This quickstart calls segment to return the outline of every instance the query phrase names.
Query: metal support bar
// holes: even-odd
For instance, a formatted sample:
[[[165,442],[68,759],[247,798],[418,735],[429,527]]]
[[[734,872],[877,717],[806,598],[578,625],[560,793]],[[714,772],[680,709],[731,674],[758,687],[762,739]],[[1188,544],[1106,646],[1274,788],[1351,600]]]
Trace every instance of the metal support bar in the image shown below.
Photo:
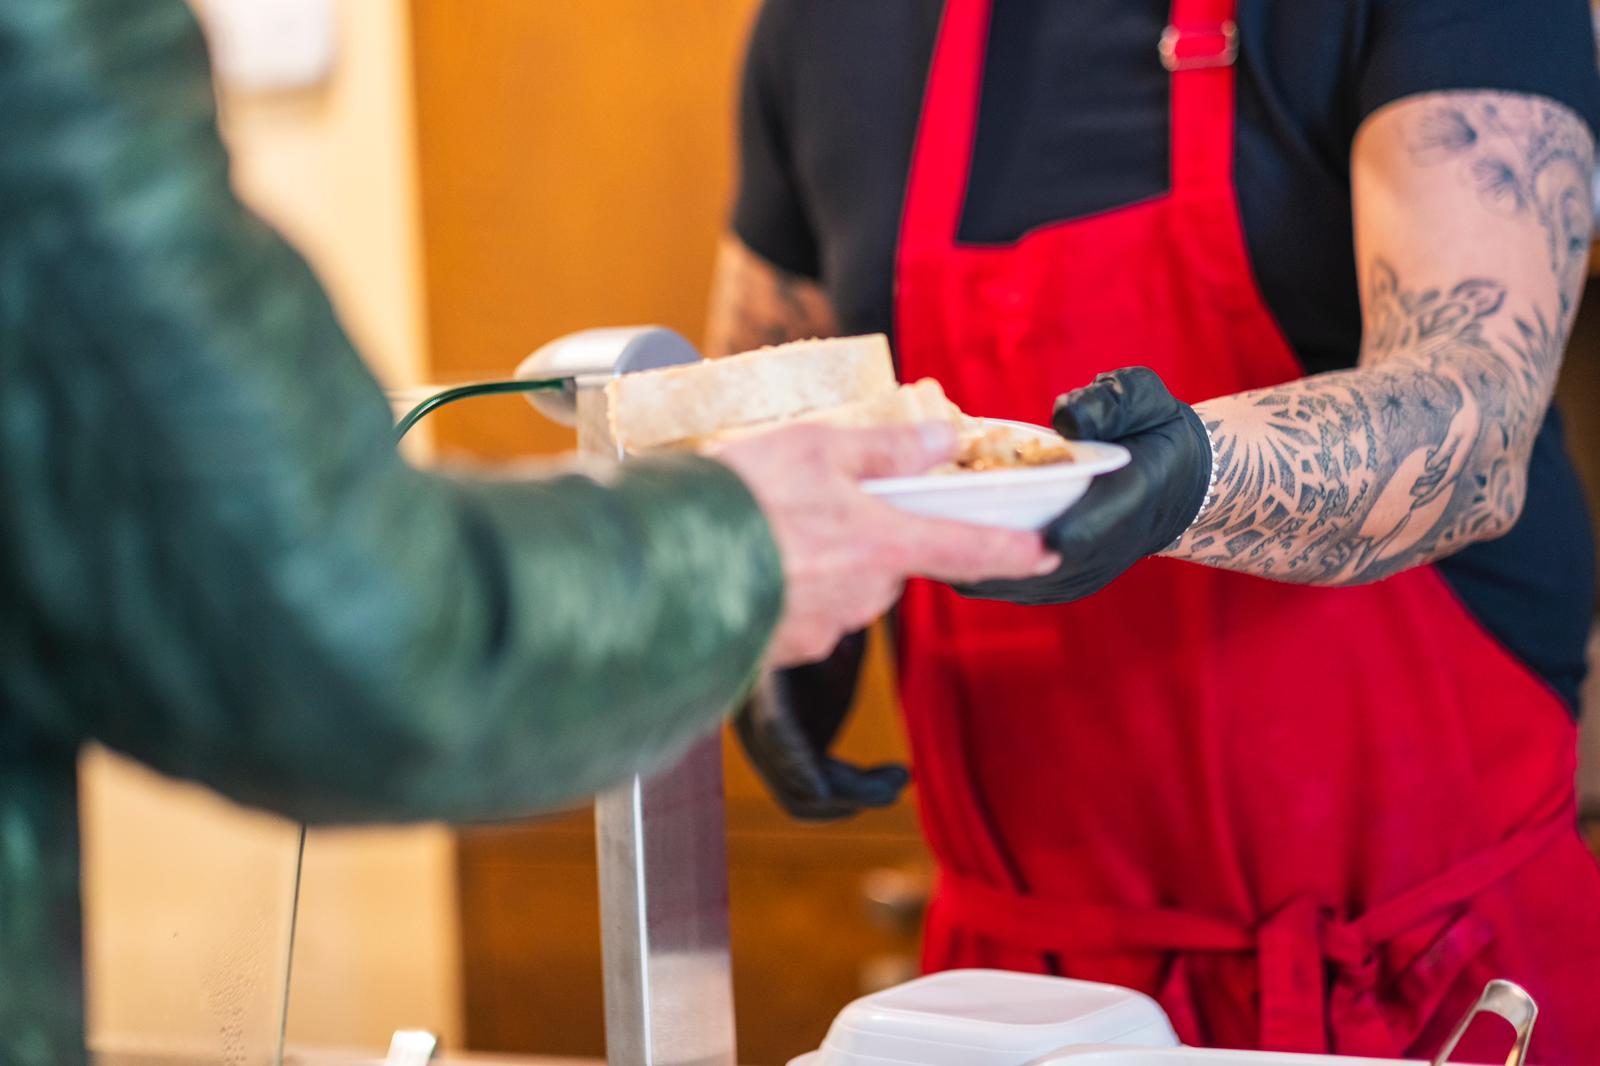
[[[638,778],[598,799],[596,807],[604,962],[607,1056],[610,1066],[734,1066],[735,1048],[728,922],[727,868],[720,736],[700,742],[676,767],[651,779]]]
[[[728,885],[720,734],[699,741],[674,767],[651,778],[638,778],[598,799],[596,807],[608,1063],[612,1066],[735,1066],[735,1042],[728,914]],[[525,363],[518,376],[534,377],[600,364],[619,374],[697,361],[700,355],[688,341],[670,330],[648,328],[585,333],[562,339]],[[608,431],[601,377],[577,374],[576,411],[580,450],[622,458]]]

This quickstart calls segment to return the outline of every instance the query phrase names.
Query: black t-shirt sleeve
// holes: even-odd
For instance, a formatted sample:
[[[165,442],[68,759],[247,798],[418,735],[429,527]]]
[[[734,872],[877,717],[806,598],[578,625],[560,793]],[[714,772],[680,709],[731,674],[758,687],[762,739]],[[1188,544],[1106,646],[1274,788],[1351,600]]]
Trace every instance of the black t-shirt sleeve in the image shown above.
[[[748,47],[739,102],[739,146],[740,174],[732,221],[734,232],[754,253],[788,272],[810,278],[820,277],[817,241],[795,174],[786,126],[789,119],[782,66],[787,52],[786,4],[780,0],[766,0],[757,18]]]
[[[1357,88],[1360,119],[1402,97],[1425,92],[1482,89],[1521,92],[1546,96],[1573,109],[1596,130],[1600,130],[1600,78],[1590,9],[1586,0],[1375,0]]]

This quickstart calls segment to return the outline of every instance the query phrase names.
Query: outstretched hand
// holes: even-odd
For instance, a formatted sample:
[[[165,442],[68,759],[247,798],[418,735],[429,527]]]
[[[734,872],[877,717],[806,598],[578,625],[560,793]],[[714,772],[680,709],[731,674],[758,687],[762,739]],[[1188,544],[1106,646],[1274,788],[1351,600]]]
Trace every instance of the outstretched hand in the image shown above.
[[[1132,460],[1123,468],[1095,479],[1083,497],[1042,531],[1046,545],[1060,557],[1060,565],[1048,575],[1022,580],[988,581],[962,588],[963,594],[1024,604],[1066,603],[1099,591],[1140,559],[1158,553],[1176,541],[1191,524],[1204,503],[1212,472],[1212,453],[1207,430],[1192,407],[1174,398],[1155,371],[1135,366],[1100,375],[1089,385],[1059,397],[1053,417],[1053,426],[1065,439],[1115,442],[1130,450]]]
[[[858,484],[864,479],[921,474],[954,457],[957,442],[953,431],[942,424],[847,430],[813,425],[796,425],[722,444],[710,453],[739,473],[765,512],[782,556],[786,586],[785,609],[768,658],[774,669],[826,657],[844,635],[864,628],[894,604],[907,577],[922,576],[952,583],[1024,578],[1054,570],[1054,561],[1038,534],[983,527],[908,515],[866,494]]]

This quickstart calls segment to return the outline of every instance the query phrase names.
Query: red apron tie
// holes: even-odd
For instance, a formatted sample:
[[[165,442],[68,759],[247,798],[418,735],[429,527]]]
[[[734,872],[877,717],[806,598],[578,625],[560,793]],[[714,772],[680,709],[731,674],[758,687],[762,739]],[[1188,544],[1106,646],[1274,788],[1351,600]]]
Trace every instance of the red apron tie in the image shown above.
[[[1462,906],[1573,831],[1563,818],[1520,833],[1354,919],[1341,920],[1309,898],[1296,898],[1252,930],[1215,916],[1167,908],[1141,908],[1067,901],[1014,893],[943,871],[934,905],[942,918],[1014,947],[1075,957],[1122,952],[1255,954],[1260,974],[1261,1046],[1287,1051],[1380,1056],[1410,1045],[1465,966],[1489,944],[1493,933]],[[1427,949],[1394,972],[1385,972],[1384,948],[1397,937],[1433,923],[1440,928]]]

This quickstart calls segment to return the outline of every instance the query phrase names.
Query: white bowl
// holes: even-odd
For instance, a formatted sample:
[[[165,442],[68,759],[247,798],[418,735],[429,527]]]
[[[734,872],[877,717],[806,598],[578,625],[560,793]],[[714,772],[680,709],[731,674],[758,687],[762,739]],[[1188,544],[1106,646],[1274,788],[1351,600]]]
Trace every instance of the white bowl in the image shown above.
[[[868,480],[861,485],[866,492],[902,510],[920,515],[1006,529],[1039,530],[1082,498],[1093,478],[1125,466],[1132,459],[1128,450],[1116,444],[1075,440],[1071,445],[1081,458],[1075,461],[1030,467]],[[1003,426],[1058,440],[1054,429],[1008,420],[984,419],[984,426]]]

